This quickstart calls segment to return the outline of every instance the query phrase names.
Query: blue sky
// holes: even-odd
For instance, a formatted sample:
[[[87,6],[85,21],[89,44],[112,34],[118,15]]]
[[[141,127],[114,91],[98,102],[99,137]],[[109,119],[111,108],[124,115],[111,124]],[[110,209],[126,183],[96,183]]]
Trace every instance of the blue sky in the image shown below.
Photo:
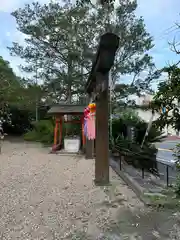
[[[145,23],[147,29],[154,38],[155,47],[151,51],[151,53],[154,58],[157,68],[162,67],[167,64],[175,62],[180,58],[176,54],[171,51],[168,42],[173,42],[174,36],[178,41],[180,31],[177,30],[175,23],[180,22],[180,1],[178,0],[138,0],[139,6],[138,4],[137,14],[144,17]]]
[[[175,22],[180,22],[180,15],[179,17],[180,9],[180,0],[138,0],[138,4],[137,15],[143,16],[147,29],[154,38],[155,47],[151,50],[151,54],[154,58],[157,68],[161,68],[168,63],[172,63],[177,61],[180,56],[178,56],[169,49],[168,41],[172,41],[175,35],[178,40],[178,32],[174,27]],[[0,6],[0,35],[1,33],[0,42],[0,53],[4,58],[4,59],[8,60],[15,71],[18,75],[22,75],[18,67],[19,64],[22,63],[21,59],[10,56],[7,47],[13,41],[23,42],[24,36],[16,30],[16,24],[13,17],[9,14],[14,10],[24,5],[24,3],[30,3],[32,0],[2,0]],[[46,3],[50,0],[40,0],[41,3]]]

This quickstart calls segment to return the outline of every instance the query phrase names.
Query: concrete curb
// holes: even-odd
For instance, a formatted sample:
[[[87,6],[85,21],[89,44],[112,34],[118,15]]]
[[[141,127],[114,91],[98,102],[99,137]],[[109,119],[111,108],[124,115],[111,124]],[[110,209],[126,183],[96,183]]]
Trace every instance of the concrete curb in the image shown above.
[[[126,173],[117,169],[114,165],[113,163],[112,165],[112,160],[110,160],[110,166],[115,173],[132,189],[137,196],[145,205],[150,206],[150,201],[147,201],[149,200],[144,198],[145,190],[133,179],[132,178],[129,174]]]
[[[161,191],[159,192],[154,192],[148,191],[144,188],[139,185],[139,183],[126,172],[125,172],[122,167],[122,170],[119,169],[119,164],[111,159],[110,160],[110,166],[115,173],[129,186],[139,199],[140,201],[144,203],[145,206],[150,207],[156,208],[163,207],[163,208],[165,207],[169,209],[176,207],[177,207],[177,202],[173,203],[172,203],[168,201],[166,202],[162,200],[160,202],[152,200],[152,197],[156,197],[160,199],[167,199],[167,195],[162,193]],[[179,203],[178,201],[178,205],[179,207]],[[164,190],[164,187],[163,188]]]

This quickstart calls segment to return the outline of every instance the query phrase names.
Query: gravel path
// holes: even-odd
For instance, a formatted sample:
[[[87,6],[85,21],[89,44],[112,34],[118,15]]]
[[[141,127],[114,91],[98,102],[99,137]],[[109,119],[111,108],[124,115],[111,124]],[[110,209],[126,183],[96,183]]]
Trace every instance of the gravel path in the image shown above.
[[[157,230],[157,224],[161,221],[168,219],[169,213],[165,215],[147,210],[130,189],[110,169],[111,183],[110,187],[98,187],[93,185],[94,171],[94,160],[86,160],[81,157],[64,156],[48,154],[48,150],[37,145],[24,143],[11,142],[5,142],[3,146],[3,152],[0,156],[0,240],[59,240],[61,239],[78,240],[117,240],[130,239],[128,240],[177,239],[175,238],[166,238],[166,231],[168,231],[169,221],[162,231],[163,237],[159,238],[160,234]]]
[[[133,192],[111,172],[113,183],[111,187],[106,188],[94,186],[93,182],[94,174],[94,161],[88,161],[80,157],[64,156],[48,154],[47,150],[37,145],[22,143],[16,143],[4,142],[3,147],[2,155],[0,155],[0,215],[0,239],[34,239],[58,239],[87,239],[83,234],[94,236],[102,235],[108,225],[114,219],[118,208],[125,206],[130,209],[137,207],[141,207],[142,203],[138,201]]]

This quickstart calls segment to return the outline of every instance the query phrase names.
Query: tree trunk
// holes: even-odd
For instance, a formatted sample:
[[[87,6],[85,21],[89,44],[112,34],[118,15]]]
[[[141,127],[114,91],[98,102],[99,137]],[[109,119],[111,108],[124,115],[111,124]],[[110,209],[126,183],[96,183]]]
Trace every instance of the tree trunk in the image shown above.
[[[70,51],[68,51],[68,75],[67,73],[68,77],[68,83],[67,98],[67,104],[71,104],[72,102],[72,95],[71,91],[72,83],[71,85],[72,79],[71,80],[72,76],[72,60],[70,55]],[[70,128],[66,128],[66,132],[67,136],[69,134],[71,129]],[[72,117],[71,115],[68,115],[67,118],[68,121],[71,121]]]

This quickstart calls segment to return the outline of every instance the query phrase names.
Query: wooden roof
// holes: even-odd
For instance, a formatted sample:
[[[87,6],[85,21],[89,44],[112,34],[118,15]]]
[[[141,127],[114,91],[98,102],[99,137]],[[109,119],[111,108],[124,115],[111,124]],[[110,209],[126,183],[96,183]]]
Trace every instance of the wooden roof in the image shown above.
[[[48,114],[55,115],[57,114],[68,115],[83,114],[84,110],[84,109],[86,106],[79,105],[67,104],[60,104],[58,105],[59,104],[52,106],[51,107],[48,112]]]

